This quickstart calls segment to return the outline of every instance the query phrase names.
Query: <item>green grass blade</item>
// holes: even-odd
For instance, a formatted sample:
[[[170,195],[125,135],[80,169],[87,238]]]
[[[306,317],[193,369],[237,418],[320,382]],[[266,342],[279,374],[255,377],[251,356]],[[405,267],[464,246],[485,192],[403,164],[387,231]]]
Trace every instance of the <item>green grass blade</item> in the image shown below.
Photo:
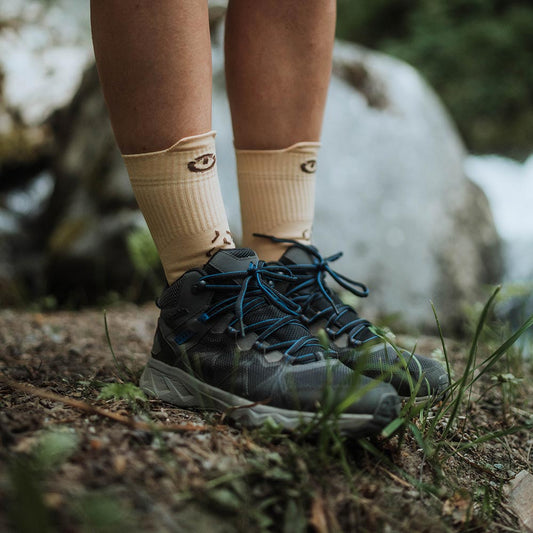
[[[533,314],[519,327],[519,329],[488,357],[475,369],[484,368],[476,377],[472,379],[471,384],[475,383],[478,379],[490,369],[512,346],[529,328],[533,326]]]
[[[462,376],[458,382],[459,384],[456,398],[451,402],[452,410],[448,421],[441,437],[441,440],[438,446],[445,441],[446,437],[454,423],[459,411],[465,391],[467,390],[469,377],[475,362],[477,352],[478,342],[487,319],[488,314],[496,297],[502,286],[497,286],[484,306],[477,324],[475,332],[470,349],[466,366]]]
[[[452,378],[451,367],[448,354],[446,345],[443,333],[436,309],[433,302],[430,303],[432,309],[436,324],[445,360],[446,368],[448,376],[449,383],[452,383]]]
[[[462,444],[444,457],[444,462],[453,455],[474,447],[489,441],[504,437],[515,434],[521,431],[529,431],[533,430],[533,423],[525,424],[491,432],[468,442]]]
[[[397,418],[391,422],[382,430],[381,435],[386,438],[388,438],[394,434],[398,429],[399,428],[405,424],[405,420],[402,418]]]
[[[125,382],[129,381],[127,377],[124,373],[124,370],[122,366],[119,362],[114,351],[110,336],[107,319],[107,314],[105,308],[103,312],[104,319],[104,323],[106,339],[116,368],[120,378]]]

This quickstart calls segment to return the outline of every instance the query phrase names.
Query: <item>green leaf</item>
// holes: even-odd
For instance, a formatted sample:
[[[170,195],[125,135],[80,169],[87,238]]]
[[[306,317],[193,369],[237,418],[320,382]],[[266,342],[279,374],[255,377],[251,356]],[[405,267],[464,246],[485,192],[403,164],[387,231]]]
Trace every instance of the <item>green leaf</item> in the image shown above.
[[[130,259],[136,271],[142,275],[146,274],[153,269],[159,264],[159,257],[156,247],[148,229],[144,228],[137,228],[127,235],[127,248]]]
[[[289,500],[285,509],[283,524],[283,533],[298,533],[307,531],[307,521],[301,505],[294,500]]]
[[[224,488],[218,488],[210,491],[208,496],[211,501],[220,508],[225,510],[229,510],[234,512],[238,512],[241,507],[242,503],[241,499],[231,490]]]
[[[108,400],[107,399],[125,400],[131,402],[139,401],[142,402],[146,402],[147,398],[141,389],[132,383],[128,382],[129,383],[112,383],[104,386],[99,394],[98,399]]]
[[[45,433],[39,441],[34,451],[34,453],[38,466],[44,469],[50,469],[57,468],[73,454],[77,448],[79,440],[76,434],[70,431],[56,430],[52,430]]]

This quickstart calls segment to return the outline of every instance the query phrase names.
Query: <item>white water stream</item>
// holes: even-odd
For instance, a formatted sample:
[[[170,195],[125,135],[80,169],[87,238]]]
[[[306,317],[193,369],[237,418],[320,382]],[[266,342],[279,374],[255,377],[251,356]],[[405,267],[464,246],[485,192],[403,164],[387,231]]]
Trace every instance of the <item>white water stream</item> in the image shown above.
[[[505,281],[522,281],[533,280],[533,154],[523,163],[496,155],[480,156],[469,156],[465,162],[465,170],[467,175],[482,188],[487,195],[498,231],[503,240],[505,267]]]

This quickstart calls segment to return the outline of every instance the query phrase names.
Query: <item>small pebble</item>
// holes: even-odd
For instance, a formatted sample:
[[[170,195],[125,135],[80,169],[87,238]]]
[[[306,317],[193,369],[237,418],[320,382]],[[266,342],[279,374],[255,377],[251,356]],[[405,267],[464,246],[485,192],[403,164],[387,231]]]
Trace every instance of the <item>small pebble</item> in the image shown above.
[[[92,438],[89,442],[91,450],[97,451],[101,449],[102,447],[102,442],[100,439],[96,438]]]
[[[125,456],[123,455],[118,455],[114,457],[113,461],[113,465],[116,473],[120,475],[121,475],[125,472],[127,464],[127,460]]]

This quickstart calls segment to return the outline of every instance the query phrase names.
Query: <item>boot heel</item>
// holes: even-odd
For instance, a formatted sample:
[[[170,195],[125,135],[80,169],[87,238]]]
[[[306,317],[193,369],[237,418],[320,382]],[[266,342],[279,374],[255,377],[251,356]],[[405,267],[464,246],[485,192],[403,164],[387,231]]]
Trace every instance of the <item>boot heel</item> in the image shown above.
[[[175,376],[168,375],[154,365],[149,361],[142,374],[140,380],[140,388],[149,396],[154,397],[181,407],[192,407],[199,406],[195,393],[184,382],[177,380]]]

